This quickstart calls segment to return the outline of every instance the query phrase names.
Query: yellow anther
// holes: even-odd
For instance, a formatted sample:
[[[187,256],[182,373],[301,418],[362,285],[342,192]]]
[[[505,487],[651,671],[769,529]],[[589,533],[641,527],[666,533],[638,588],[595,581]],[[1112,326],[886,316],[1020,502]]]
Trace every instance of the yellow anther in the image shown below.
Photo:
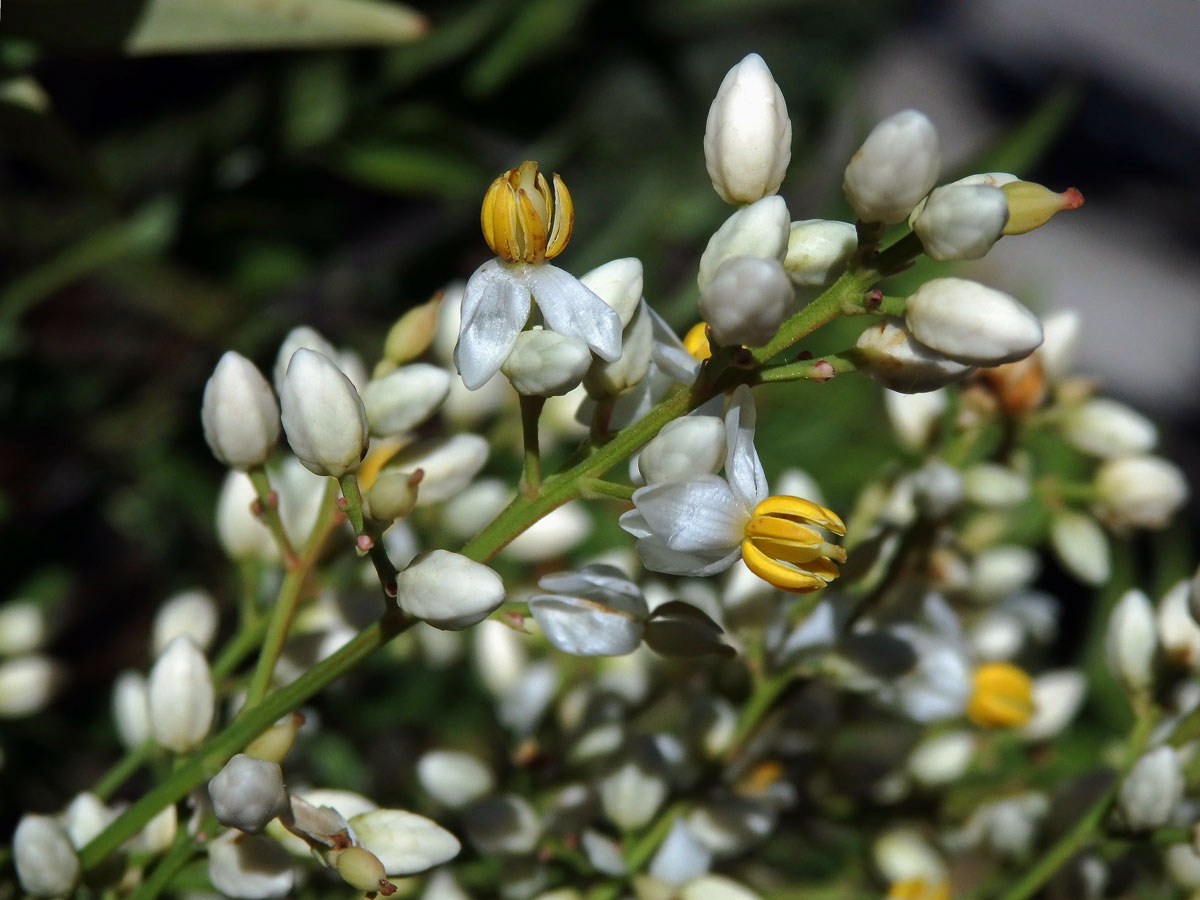
[[[1035,710],[1032,693],[1033,683],[1029,675],[1018,667],[1009,663],[994,662],[983,664],[976,668],[972,680],[972,690],[966,709],[967,717],[977,724],[988,727],[1018,727],[1025,724],[1031,717]]]
[[[836,514],[824,507],[799,497],[777,495],[768,498],[757,505],[745,527],[742,549],[743,560],[752,572],[778,589],[799,593],[819,590],[839,575],[836,563],[844,562],[846,557],[844,549],[826,540],[819,528],[841,535],[845,535],[845,526]]]
[[[485,194],[481,209],[481,227],[486,242],[497,256],[509,263],[522,262],[536,264],[555,257],[567,246],[573,226],[573,205],[568,191],[558,174],[552,176],[553,185],[539,172],[536,162],[524,161],[518,169],[512,169],[495,179]]]
[[[944,882],[931,883],[922,878],[917,877],[898,880],[892,883],[889,887],[885,900],[950,900],[950,894],[949,885]]]
[[[708,323],[701,321],[692,327],[683,338],[683,343],[686,350],[691,356],[701,362],[711,357],[711,347],[706,332]]]
[[[1083,203],[1083,196],[1076,188],[1069,188],[1061,193],[1056,193],[1037,183],[1018,181],[1008,183],[1002,186],[1008,202],[1009,218],[1002,232],[1006,235],[1022,234],[1040,227],[1060,211],[1078,209]]]

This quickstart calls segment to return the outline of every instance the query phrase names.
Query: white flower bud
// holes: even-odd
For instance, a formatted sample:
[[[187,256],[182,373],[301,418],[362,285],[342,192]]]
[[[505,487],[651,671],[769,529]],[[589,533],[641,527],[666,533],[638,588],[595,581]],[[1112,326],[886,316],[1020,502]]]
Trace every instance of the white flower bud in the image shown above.
[[[171,845],[176,835],[178,827],[178,816],[175,804],[168,804],[157,814],[150,819],[133,840],[131,850],[157,855],[165,852]]]
[[[353,384],[329,358],[313,350],[302,348],[294,352],[280,391],[283,427],[292,451],[313,474],[339,477],[357,468],[369,444],[367,417],[363,403]]]
[[[1113,608],[1107,629],[1106,646],[1109,668],[1130,692],[1144,692],[1151,686],[1153,675],[1153,664],[1156,646],[1156,631],[1154,613],[1149,600],[1141,591],[1133,589],[1126,592]]]
[[[972,559],[970,569],[970,591],[979,600],[997,600],[1010,595],[1031,583],[1038,573],[1040,566],[1037,554],[1029,548],[1020,546],[994,546],[981,551]]]
[[[726,433],[722,419],[714,416],[692,415],[669,421],[643,449],[637,460],[638,471],[646,484],[678,480],[692,475],[715,473],[723,464],[726,451]]]
[[[1081,672],[1067,669],[1048,672],[1034,678],[1032,694],[1034,712],[1030,719],[1018,730],[1022,738],[1032,741],[1046,740],[1055,737],[1063,731],[1080,709],[1085,695],[1087,683]]]
[[[1029,479],[1023,474],[1000,464],[992,463],[981,463],[970,468],[964,474],[964,486],[967,499],[982,506],[995,507],[1010,507],[1018,504],[1027,499],[1030,493]]]
[[[1157,429],[1149,419],[1122,403],[1106,398],[1092,398],[1067,412],[1062,421],[1063,435],[1069,443],[1085,453],[1104,459],[1149,452],[1157,442]]]
[[[533,396],[558,396],[568,392],[580,383],[593,360],[591,351],[586,344],[556,332],[536,328],[519,334],[510,353],[500,368],[518,393]]]
[[[417,558],[415,562],[397,576],[397,599],[402,609],[408,614],[444,630],[460,630],[480,622],[504,602],[505,592],[501,577],[488,567],[455,553],[438,549]]]
[[[1078,310],[1064,309],[1047,314],[1042,320],[1044,341],[1039,351],[1046,377],[1051,380],[1057,380],[1067,375],[1074,364],[1081,324],[1081,319]]]
[[[625,875],[629,872],[620,845],[614,840],[591,828],[582,831],[580,843],[583,850],[592,866],[604,874],[616,877]]]
[[[371,518],[381,522],[391,522],[405,517],[411,513],[415,506],[419,495],[419,479],[415,474],[389,469],[380,474],[371,486],[366,495],[367,505]]]
[[[245,473],[231,469],[223,480],[218,499],[216,517],[216,530],[218,539],[227,556],[236,561],[251,560],[271,561],[278,557],[278,549],[268,528],[251,510],[251,506],[258,498],[253,484]]]
[[[63,824],[72,846],[82,848],[103,831],[118,816],[118,811],[110,808],[96,795],[88,792],[83,792],[75,796],[68,805],[63,815]]]
[[[538,584],[542,590],[553,592],[532,596],[529,601],[530,612],[550,643],[559,650],[576,656],[618,656],[633,652],[640,644],[648,608],[640,589],[618,570],[609,566],[596,565],[585,567],[578,572],[567,572],[543,577]]]
[[[413,363],[396,369],[383,377],[368,382],[362,393],[362,400],[372,436],[391,436],[409,431],[430,417],[446,398],[450,388],[451,376],[447,371],[439,367],[423,363]]]
[[[1008,216],[1007,200],[1002,190],[995,186],[955,184],[938,187],[931,192],[922,211],[915,220],[914,229],[927,256],[932,260],[939,261],[978,259],[985,255],[1000,237]]]
[[[1164,852],[1164,865],[1171,879],[1177,886],[1194,891],[1200,890],[1200,856],[1194,847],[1188,844],[1174,844]]]
[[[752,52],[727,72],[708,112],[704,141],[706,167],[714,188],[724,201],[731,204],[748,204],[777,192],[785,175],[791,154],[792,129],[783,95],[762,58]]]
[[[150,738],[148,691],[146,679],[139,672],[125,671],[118,675],[114,684],[112,702],[114,723],[118,738],[127,749],[135,749]]]
[[[461,809],[494,791],[495,781],[490,769],[478,758],[465,752],[443,750],[426,752],[417,762],[416,772],[419,783],[439,804],[451,809]]]
[[[824,287],[838,278],[859,246],[856,227],[851,223],[832,220],[811,219],[792,222],[783,267],[794,284],[801,287]]]
[[[204,389],[201,414],[204,436],[214,456],[222,463],[232,468],[244,470],[260,465],[269,457],[278,441],[280,429],[280,409],[270,385],[252,362],[236,352],[227,351],[220,359]]]
[[[641,261],[635,258],[630,257],[610,261],[592,270],[580,277],[580,282],[600,298],[617,313],[623,329],[629,325],[640,306],[643,287],[643,267]]]
[[[856,362],[867,374],[890,390],[908,394],[932,391],[965,377],[974,371],[974,367],[948,358],[915,339],[900,319],[886,316],[863,331],[856,342]]]
[[[1187,498],[1189,491],[1183,473],[1173,464],[1162,458],[1147,455],[1124,457],[1108,461],[1096,473],[1093,484],[1097,495],[1096,510],[1100,518],[1115,527],[1162,528]]]
[[[974,734],[966,731],[953,731],[934,736],[923,741],[914,748],[909,757],[907,767],[914,779],[923,785],[933,787],[949,784],[957,780],[964,774],[975,755],[976,750]]]
[[[540,562],[562,556],[582,542],[592,532],[593,522],[582,502],[573,502],[557,508],[532,525],[506,545],[501,552],[507,558],[525,562]]]
[[[64,829],[50,816],[28,814],[22,816],[13,835],[12,844],[13,858],[21,887],[32,896],[51,898],[68,896],[73,892],[81,876],[81,865]]]
[[[164,649],[151,670],[148,691],[148,704],[151,733],[160,745],[178,753],[188,752],[202,741],[212,722],[215,710],[214,692],[207,660],[197,646],[185,635],[176,638]]]
[[[249,833],[257,833],[286,808],[287,798],[279,764],[258,759],[239,753],[232,757],[209,783],[208,788],[217,820],[223,825]]]
[[[669,832],[652,859],[647,871],[650,876],[673,886],[679,886],[706,873],[712,864],[712,854],[683,820],[677,818],[673,822]]]
[[[1017,176],[1007,173],[982,173],[969,175],[943,186],[944,187],[977,185],[998,188],[1018,180]],[[920,201],[914,208],[908,218],[908,224],[911,230],[925,208],[933,193]]]
[[[622,830],[630,830],[642,827],[650,821],[667,798],[668,788],[664,762],[654,743],[647,739],[638,739],[632,745],[628,755],[600,779],[598,790],[605,816]]]
[[[926,446],[934,435],[946,407],[946,394],[941,388],[919,393],[902,393],[885,389],[883,398],[889,421],[901,444],[909,450],[919,450]]]
[[[234,900],[279,900],[291,893],[294,883],[294,869],[286,851],[276,842],[265,837],[245,834],[231,829],[208,844],[207,875],[214,889]]]
[[[906,302],[906,324],[916,339],[939,353],[964,363],[990,366],[1025,358],[1043,342],[1041,326],[1036,317],[1009,295],[977,283],[959,278],[937,278],[926,282]]]
[[[453,859],[461,851],[461,845],[455,836],[428,818],[398,809],[377,809],[352,817],[348,824],[363,846],[377,858],[388,876],[404,876],[422,872]]]
[[[33,654],[11,658],[0,663],[0,718],[18,718],[28,716],[40,711],[49,704],[64,678],[60,665],[46,656]]]
[[[887,883],[919,878],[928,884],[937,884],[947,880],[946,865],[926,840],[914,829],[903,827],[895,827],[881,834],[876,840],[872,848],[875,865]]]
[[[201,650],[206,651],[210,648],[219,624],[219,616],[215,599],[208,592],[197,589],[176,594],[166,600],[156,613],[152,628],[151,655],[157,657],[173,639],[181,635],[189,636]]]
[[[852,158],[845,171],[843,187],[847,198],[859,219],[865,222],[897,223],[903,221],[935,184],[940,170],[940,151],[936,130],[928,118],[921,112],[912,109],[899,112],[884,119],[874,128]]]
[[[1161,645],[1167,658],[1185,667],[1200,667],[1200,627],[1189,611],[1190,580],[1182,580],[1171,587],[1159,602],[1157,613],[1158,632]]]
[[[46,607],[33,600],[17,599],[0,606],[0,655],[16,655],[33,652],[41,648],[48,639],[50,632],[49,616]]]
[[[321,334],[309,326],[297,326],[287,334],[281,344],[273,367],[273,383],[277,393],[282,394],[282,389],[288,366],[294,353],[301,348],[306,348],[322,354],[332,361],[336,360],[338,356],[337,348]]]
[[[770,195],[732,214],[711,237],[700,259],[698,273],[698,286],[702,292],[709,286],[722,262],[733,257],[749,256],[782,261],[787,251],[790,228],[790,217],[784,199]]]
[[[468,808],[464,813],[467,836],[481,853],[521,854],[531,852],[536,846],[542,832],[542,827],[539,817],[527,800],[517,795],[505,794],[481,800]]]
[[[1085,584],[1096,586],[1103,584],[1108,580],[1110,569],[1110,553],[1108,540],[1103,530],[1091,515],[1064,508],[1053,515],[1050,534],[1051,544],[1058,559],[1067,570]]]
[[[478,434],[460,433],[449,436],[417,442],[401,451],[388,463],[388,467],[411,473],[420,467],[424,474],[418,489],[417,507],[422,507],[451,498],[463,490],[483,467],[487,460],[489,449],[488,442]]]
[[[493,695],[502,696],[514,687],[529,666],[524,638],[508,626],[496,621],[486,621],[473,631],[474,651],[473,658],[479,679]]]
[[[757,893],[725,876],[713,874],[706,874],[692,880],[681,887],[677,895],[679,900],[762,900]]]
[[[963,478],[958,469],[938,459],[931,459],[912,475],[912,481],[914,500],[921,511],[933,518],[944,518],[960,505],[964,496]]]
[[[1166,825],[1183,796],[1184,785],[1183,776],[1178,756],[1171,746],[1160,746],[1146,753],[1137,761],[1120,786],[1118,797],[1118,806],[1128,827],[1134,831],[1146,830]]]
[[[724,260],[709,283],[702,291],[699,303],[700,314],[708,324],[715,342],[722,345],[758,347],[766,344],[772,339],[793,305],[794,289],[778,260],[738,255]]]
[[[628,327],[623,331],[622,338],[621,354],[616,360],[606,361],[598,358],[594,360],[583,382],[589,394],[595,397],[603,396],[616,397],[627,393],[640,383],[648,372],[654,345],[652,320],[647,308],[642,304]]]

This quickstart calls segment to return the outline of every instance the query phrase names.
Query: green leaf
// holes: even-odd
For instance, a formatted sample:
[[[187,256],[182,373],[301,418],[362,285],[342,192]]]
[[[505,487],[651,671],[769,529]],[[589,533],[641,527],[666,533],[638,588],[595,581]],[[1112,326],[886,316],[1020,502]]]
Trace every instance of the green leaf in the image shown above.
[[[136,55],[354,45],[388,45],[416,40],[426,31],[427,23],[421,14],[402,4],[375,0],[105,0],[10,0],[5,5],[5,23],[8,33],[32,38],[52,48],[110,50]]]

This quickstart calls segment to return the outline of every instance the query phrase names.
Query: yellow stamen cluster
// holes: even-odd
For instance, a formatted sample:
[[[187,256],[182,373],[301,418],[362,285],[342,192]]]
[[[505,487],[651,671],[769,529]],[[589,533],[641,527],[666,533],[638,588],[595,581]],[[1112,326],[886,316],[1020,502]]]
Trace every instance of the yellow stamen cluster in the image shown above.
[[[553,189],[534,161],[524,161],[519,168],[510,170],[497,178],[486,191],[481,210],[481,226],[487,245],[505,262],[539,264],[560,254],[569,241],[573,225],[573,205],[568,191],[558,174],[553,174]]]
[[[683,344],[687,352],[698,361],[703,362],[711,357],[712,353],[707,334],[707,322],[701,321],[688,330],[683,339]]]
[[[1032,693],[1033,683],[1029,675],[1018,667],[1009,663],[994,662],[983,664],[976,668],[972,680],[972,690],[965,713],[974,723],[987,727],[1018,727],[1025,724],[1031,717],[1035,710]]]
[[[741,547],[743,560],[752,572],[778,589],[798,593],[817,591],[839,576],[838,568],[833,562],[843,563],[846,557],[844,549],[827,541],[821,529],[845,536],[845,525],[835,513],[813,502],[795,496],[778,495],[766,498],[755,507],[746,526]]]
[[[885,900],[949,900],[950,896],[949,884],[942,882],[931,883],[921,878],[908,878],[893,882],[889,887]]]

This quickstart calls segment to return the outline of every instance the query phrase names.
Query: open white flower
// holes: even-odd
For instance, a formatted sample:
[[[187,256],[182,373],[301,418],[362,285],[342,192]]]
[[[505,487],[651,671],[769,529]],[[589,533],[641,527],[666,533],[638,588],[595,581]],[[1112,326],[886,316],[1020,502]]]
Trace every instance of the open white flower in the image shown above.
[[[620,356],[622,324],[616,313],[575,277],[545,261],[561,253],[569,239],[574,215],[570,196],[559,176],[553,175],[553,190],[534,162],[529,161],[497,178],[486,193],[480,214],[484,238],[498,256],[479,267],[468,281],[462,301],[458,342],[454,351],[454,362],[467,387],[474,390],[484,385],[500,368],[530,318],[531,304],[536,304],[548,329],[580,341],[602,358],[612,361]]]

